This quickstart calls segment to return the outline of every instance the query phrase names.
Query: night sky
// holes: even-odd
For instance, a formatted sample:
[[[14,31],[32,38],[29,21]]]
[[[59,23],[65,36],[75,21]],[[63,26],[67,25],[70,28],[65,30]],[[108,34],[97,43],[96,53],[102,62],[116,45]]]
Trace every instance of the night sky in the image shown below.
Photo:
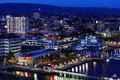
[[[115,8],[120,8],[120,0],[0,0],[0,3],[7,3],[5,2],[10,3],[14,3],[12,2],[17,3],[35,3],[46,4],[59,6],[63,6],[76,7],[100,7]]]

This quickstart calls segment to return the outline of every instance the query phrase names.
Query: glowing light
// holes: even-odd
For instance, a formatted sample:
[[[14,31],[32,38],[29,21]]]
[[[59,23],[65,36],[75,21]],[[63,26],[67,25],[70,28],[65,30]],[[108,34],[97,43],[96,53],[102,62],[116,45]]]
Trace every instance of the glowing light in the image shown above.
[[[100,22],[96,20],[96,24]]]
[[[96,65],[96,62],[93,62],[93,65]]]
[[[88,63],[86,63],[86,72],[88,72]]]
[[[24,72],[20,72],[20,76],[24,77]]]
[[[109,78],[109,80],[115,80],[113,78]]]
[[[72,72],[74,72],[74,68],[72,68]]]
[[[78,72],[78,67],[76,65],[75,70],[76,68],[76,72]]]
[[[96,66],[96,62],[93,62],[94,69]]]
[[[29,77],[28,74],[28,72],[25,72],[25,77]]]
[[[113,74],[113,77],[116,78],[117,76],[117,74]]]
[[[111,59],[107,59],[106,62],[109,62],[110,60]]]
[[[6,25],[3,27],[8,28],[8,26]]]
[[[81,73],[81,66],[79,66],[79,70]]]
[[[37,73],[34,73],[34,80],[38,80]]]
[[[84,64],[82,65],[83,71],[84,73],[85,71],[85,65]]]
[[[20,71],[16,71],[16,75],[20,75]]]
[[[54,80],[57,80],[59,78],[56,76],[54,76]]]

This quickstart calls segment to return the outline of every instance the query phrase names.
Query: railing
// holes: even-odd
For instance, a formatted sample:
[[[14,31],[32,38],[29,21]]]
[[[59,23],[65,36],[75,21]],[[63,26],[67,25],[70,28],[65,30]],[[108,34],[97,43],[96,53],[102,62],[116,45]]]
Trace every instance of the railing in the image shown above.
[[[56,70],[51,71],[54,73],[61,74],[62,75],[63,73],[63,76],[69,75],[70,77],[70,75],[73,76],[77,76],[82,78],[91,79],[97,79],[97,80],[101,79],[93,76],[89,76],[85,74],[83,74],[77,73],[64,71]]]
[[[66,78],[69,77],[72,78],[74,76],[77,77],[79,80],[86,80],[86,79],[91,79],[91,80],[109,80],[113,78],[109,78],[109,77],[96,77],[96,76],[88,76],[87,74],[81,74],[82,73],[68,72],[69,71],[53,70],[53,69],[50,69],[48,70],[47,68],[46,70],[40,69],[41,68],[19,67],[18,65],[17,68],[22,68],[21,71],[26,72],[26,70],[30,70],[32,73],[40,73],[42,71],[46,73],[52,74],[52,73],[58,76],[58,77],[66,77]],[[9,72],[5,71],[4,74],[15,75],[15,74],[12,73],[17,71],[16,70],[12,68],[16,66],[12,66],[10,67],[10,66],[7,66],[7,68],[10,68],[13,69],[13,71],[9,71]],[[25,70],[25,69],[27,69]],[[18,70],[17,70],[18,71]],[[29,71],[28,71],[29,72]],[[17,74],[16,75],[17,75]]]

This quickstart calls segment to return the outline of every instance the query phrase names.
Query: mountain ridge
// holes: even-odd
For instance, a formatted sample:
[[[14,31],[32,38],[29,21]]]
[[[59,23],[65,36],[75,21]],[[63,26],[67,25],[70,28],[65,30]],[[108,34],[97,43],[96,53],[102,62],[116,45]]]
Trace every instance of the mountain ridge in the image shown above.
[[[103,17],[106,16],[120,16],[120,9],[118,8],[108,8],[98,7],[100,8],[92,7],[62,7],[50,5],[42,4],[22,3],[0,3],[0,13],[1,11],[0,15],[4,15],[8,14],[15,15],[30,15],[34,12],[40,12],[41,14],[52,15],[71,15],[82,16],[86,16],[90,17],[91,16],[95,17],[96,16],[100,17],[103,16]]]

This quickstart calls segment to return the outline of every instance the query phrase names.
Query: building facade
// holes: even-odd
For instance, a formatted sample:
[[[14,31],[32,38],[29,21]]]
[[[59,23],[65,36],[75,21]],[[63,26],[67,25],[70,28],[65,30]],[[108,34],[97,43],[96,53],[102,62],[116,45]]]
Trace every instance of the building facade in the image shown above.
[[[5,24],[6,26],[6,21],[5,16],[0,16],[0,33],[5,33],[6,31],[6,29]]]
[[[21,39],[20,41],[19,37],[17,37],[10,35],[6,36],[2,35],[0,39],[0,55],[2,55],[6,54],[4,55],[9,54],[16,54],[21,52]],[[11,36],[12,36],[12,37],[11,38]]]
[[[6,20],[7,32],[10,33],[26,33],[28,29],[28,17],[22,16],[17,17],[13,16],[6,15],[8,16],[6,16]]]

